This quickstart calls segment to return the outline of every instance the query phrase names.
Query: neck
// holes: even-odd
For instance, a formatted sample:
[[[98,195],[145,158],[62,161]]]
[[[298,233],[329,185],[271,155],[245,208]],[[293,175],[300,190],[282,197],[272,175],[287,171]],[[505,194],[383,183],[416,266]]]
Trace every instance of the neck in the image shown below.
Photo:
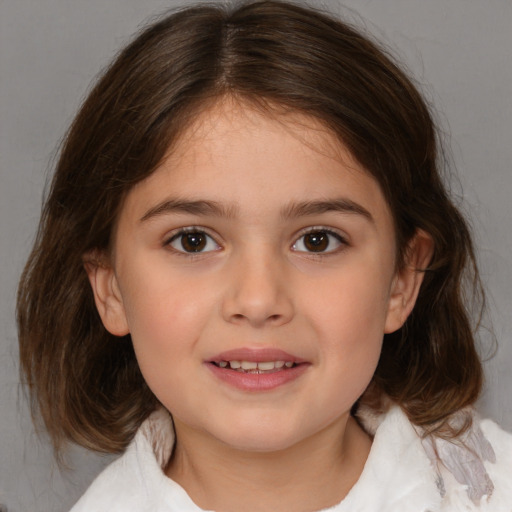
[[[309,512],[331,507],[342,500],[360,476],[372,443],[352,417],[346,417],[314,436],[286,449],[275,452],[248,452],[235,449],[224,444],[212,442],[203,433],[187,429],[175,421],[177,443],[165,474],[182,486],[197,505],[204,509],[226,512],[245,511],[257,512],[272,510],[276,512],[291,510]]]

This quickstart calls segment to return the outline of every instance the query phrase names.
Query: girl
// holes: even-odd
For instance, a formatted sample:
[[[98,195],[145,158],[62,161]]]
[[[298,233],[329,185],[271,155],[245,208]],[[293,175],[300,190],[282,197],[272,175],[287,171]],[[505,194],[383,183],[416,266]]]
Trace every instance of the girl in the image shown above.
[[[470,232],[441,183],[436,135],[428,108],[408,78],[376,45],[345,24],[316,11],[285,2],[259,1],[233,7],[203,6],[185,8],[147,28],[120,54],[87,98],[68,134],[43,214],[38,238],[21,280],[18,304],[21,362],[27,383],[59,455],[67,439],[94,450],[124,454],[101,474],[72,511],[317,511],[512,511],[512,438],[490,421],[479,421],[471,408],[479,394],[483,379],[465,297],[481,293]]]

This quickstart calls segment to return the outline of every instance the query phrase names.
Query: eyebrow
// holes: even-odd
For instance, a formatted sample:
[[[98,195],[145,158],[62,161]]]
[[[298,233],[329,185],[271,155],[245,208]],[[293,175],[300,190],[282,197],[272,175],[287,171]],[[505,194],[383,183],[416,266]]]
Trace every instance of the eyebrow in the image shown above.
[[[233,218],[237,215],[238,208],[236,204],[226,206],[215,201],[203,200],[194,200],[168,199],[151,208],[141,217],[140,221],[144,222],[156,217],[173,213],[182,213],[203,216],[212,216],[229,218]],[[285,219],[295,218],[305,216],[311,216],[331,212],[337,212],[347,214],[353,214],[362,216],[373,223],[374,219],[369,211],[361,205],[351,200],[344,198],[336,199],[311,201],[292,203],[285,207],[281,211],[281,217]]]
[[[369,211],[361,205],[351,200],[343,198],[329,200],[311,201],[297,203],[293,203],[283,209],[281,213],[283,218],[294,218],[304,216],[309,216],[321,214],[329,212],[337,212],[345,214],[353,214],[363,216],[370,222],[374,223],[373,217]]]
[[[237,207],[234,205],[226,207],[220,203],[214,201],[200,200],[192,200],[168,199],[149,209],[140,219],[143,222],[158,216],[173,213],[182,213],[203,216],[214,216],[231,218],[236,215]]]

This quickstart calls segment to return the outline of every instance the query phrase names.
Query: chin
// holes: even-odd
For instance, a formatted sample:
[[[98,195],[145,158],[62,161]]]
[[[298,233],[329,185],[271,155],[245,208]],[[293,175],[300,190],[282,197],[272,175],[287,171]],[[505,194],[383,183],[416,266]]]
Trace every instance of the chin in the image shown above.
[[[280,435],[268,434],[265,437],[261,436],[248,436],[233,438],[229,439],[229,444],[232,448],[240,451],[256,453],[273,453],[283,451],[294,445],[297,441],[289,438],[283,439]]]
[[[295,428],[291,425],[286,425],[277,420],[268,423],[266,422],[255,421],[248,424],[232,424],[230,429],[222,436],[224,443],[239,451],[266,453],[283,451],[293,446],[312,434],[312,432],[306,432],[303,426],[299,428]]]

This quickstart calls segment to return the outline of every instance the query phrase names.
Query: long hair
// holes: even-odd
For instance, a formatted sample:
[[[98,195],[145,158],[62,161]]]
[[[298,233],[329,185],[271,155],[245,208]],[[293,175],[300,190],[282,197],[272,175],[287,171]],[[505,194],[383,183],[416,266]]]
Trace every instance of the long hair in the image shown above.
[[[84,102],[67,135],[43,211],[37,239],[20,281],[17,309],[22,374],[31,392],[34,413],[39,410],[57,451],[67,439],[94,450],[120,452],[132,438],[139,425],[158,404],[138,368],[129,335],[120,339],[108,333],[101,323],[83,265],[83,256],[92,251],[109,251],[115,223],[127,191],[150,175],[195,115],[222,96],[233,95],[267,110],[273,106],[305,114],[319,120],[342,141],[371,176],[378,181],[393,215],[397,241],[397,266],[403,265],[408,243],[419,228],[431,235],[436,249],[426,273],[415,308],[403,328],[385,337],[380,361],[367,395],[373,399],[386,396],[400,405],[413,423],[422,426],[440,425],[452,413],[476,400],[482,384],[482,372],[464,295],[464,280],[469,277],[470,290],[478,294],[481,290],[470,233],[465,221],[449,197],[442,182],[437,138],[432,117],[418,90],[384,50],[349,25],[320,12],[282,1],[256,1],[229,8],[218,6],[196,6],[177,11],[145,29],[115,59]]]

